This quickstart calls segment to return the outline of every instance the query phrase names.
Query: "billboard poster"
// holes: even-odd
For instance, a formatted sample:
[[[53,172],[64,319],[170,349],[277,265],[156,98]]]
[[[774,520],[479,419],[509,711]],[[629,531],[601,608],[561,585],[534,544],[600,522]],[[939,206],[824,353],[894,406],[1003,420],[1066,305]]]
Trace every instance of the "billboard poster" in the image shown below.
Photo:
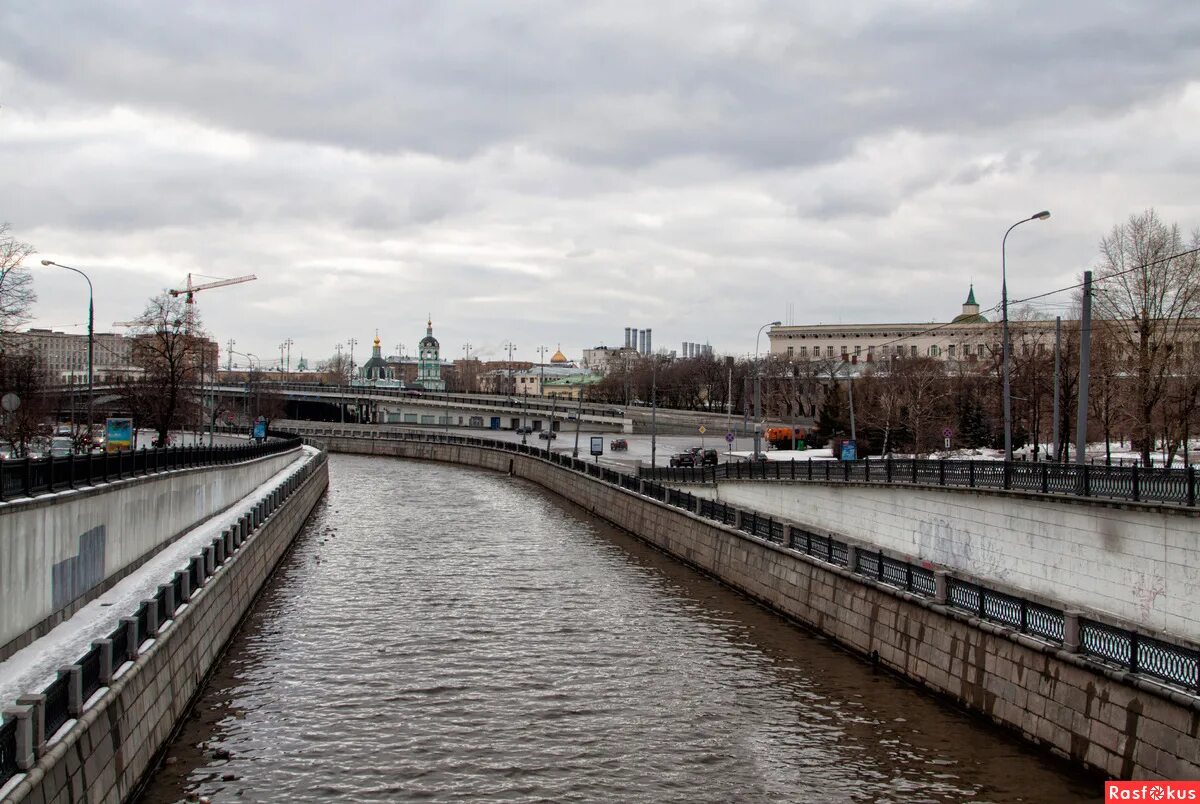
[[[267,424],[266,420],[261,418],[254,423],[253,432],[253,438],[257,440],[265,440],[267,436]]]
[[[841,450],[841,461],[854,461],[857,459],[856,452],[856,441],[852,440],[847,440],[842,443]]]
[[[131,418],[107,418],[105,428],[106,452],[113,452],[132,449],[133,425]]]
[[[603,436],[591,436],[590,444],[591,450],[590,449],[592,455],[597,457],[603,454]]]

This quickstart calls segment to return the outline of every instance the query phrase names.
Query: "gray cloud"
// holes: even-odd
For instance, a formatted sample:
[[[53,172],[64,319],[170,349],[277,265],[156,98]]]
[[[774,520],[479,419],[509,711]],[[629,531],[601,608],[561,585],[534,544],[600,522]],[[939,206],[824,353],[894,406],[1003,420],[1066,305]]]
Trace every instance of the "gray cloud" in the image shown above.
[[[745,351],[756,327],[793,302],[800,320],[923,320],[955,313],[967,281],[975,280],[982,300],[995,293],[998,231],[1035,208],[1053,207],[1053,221],[1009,244],[1016,283],[1066,279],[1093,259],[1097,237],[1136,208],[1159,205],[1190,230],[1200,219],[1192,194],[1196,168],[1200,8],[1165,2],[1128,7],[1088,3],[806,5],[789,2],[725,3],[363,3],[173,4],[129,2],[0,5],[0,181],[7,191],[0,215],[46,254],[95,266],[106,303],[127,317],[157,288],[178,284],[188,271],[214,276],[256,272],[261,280],[204,305],[214,332],[268,349],[287,336],[324,355],[352,334],[365,343],[377,325],[388,343],[415,341],[430,311],[446,343],[561,342],[570,350],[619,338],[624,325],[654,326],[660,343],[709,339],[719,348]],[[73,322],[67,300],[43,292],[39,318]]]

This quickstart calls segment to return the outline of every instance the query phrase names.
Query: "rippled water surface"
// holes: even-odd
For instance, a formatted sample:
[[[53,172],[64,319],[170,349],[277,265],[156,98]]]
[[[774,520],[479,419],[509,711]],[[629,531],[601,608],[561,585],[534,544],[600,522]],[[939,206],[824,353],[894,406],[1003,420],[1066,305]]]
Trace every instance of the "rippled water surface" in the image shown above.
[[[332,456],[330,491],[257,604],[141,800],[162,803],[204,795],[215,801],[658,801],[1065,802],[1098,800],[1099,785],[990,726],[923,695],[523,481],[467,468],[380,458]]]

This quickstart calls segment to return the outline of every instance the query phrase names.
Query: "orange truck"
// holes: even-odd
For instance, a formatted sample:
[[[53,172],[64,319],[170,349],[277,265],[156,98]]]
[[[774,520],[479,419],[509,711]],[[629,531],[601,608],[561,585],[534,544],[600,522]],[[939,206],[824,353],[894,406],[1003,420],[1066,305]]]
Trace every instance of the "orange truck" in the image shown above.
[[[778,449],[785,449],[802,448],[797,445],[797,441],[802,443],[806,433],[802,428],[780,427],[771,427],[766,430],[765,439]]]

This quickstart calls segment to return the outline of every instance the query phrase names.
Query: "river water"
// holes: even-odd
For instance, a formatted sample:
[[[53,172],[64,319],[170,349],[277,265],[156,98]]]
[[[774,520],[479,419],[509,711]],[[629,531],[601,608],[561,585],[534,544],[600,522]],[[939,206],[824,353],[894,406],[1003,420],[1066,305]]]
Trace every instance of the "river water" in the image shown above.
[[[494,473],[433,463],[333,455],[328,493],[259,600],[140,799],[149,804],[207,797],[213,801],[266,802],[324,801],[1051,802],[1099,801],[1100,784],[979,719],[966,715],[845,653],[534,486]]]

